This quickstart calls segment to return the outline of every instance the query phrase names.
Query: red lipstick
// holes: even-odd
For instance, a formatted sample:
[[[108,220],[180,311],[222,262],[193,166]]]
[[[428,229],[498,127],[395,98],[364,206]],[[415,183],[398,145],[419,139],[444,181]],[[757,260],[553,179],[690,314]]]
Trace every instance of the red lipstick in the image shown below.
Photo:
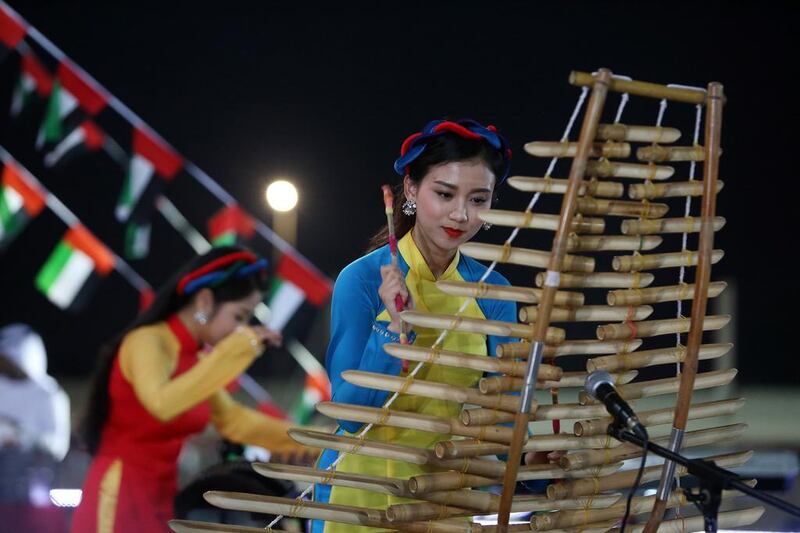
[[[452,228],[444,227],[444,231],[452,238],[458,238],[462,236],[465,232],[464,231]]]

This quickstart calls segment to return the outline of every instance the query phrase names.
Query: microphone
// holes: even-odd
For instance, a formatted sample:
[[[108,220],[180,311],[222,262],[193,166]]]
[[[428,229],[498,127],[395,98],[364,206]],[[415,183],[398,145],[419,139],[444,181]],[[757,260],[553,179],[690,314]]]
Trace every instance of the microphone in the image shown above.
[[[620,425],[625,427],[638,437],[644,440],[648,439],[647,431],[641,423],[630,406],[618,393],[613,384],[613,378],[607,371],[595,371],[588,376],[585,383],[585,390],[588,395],[597,400],[603,403],[615,422]]]

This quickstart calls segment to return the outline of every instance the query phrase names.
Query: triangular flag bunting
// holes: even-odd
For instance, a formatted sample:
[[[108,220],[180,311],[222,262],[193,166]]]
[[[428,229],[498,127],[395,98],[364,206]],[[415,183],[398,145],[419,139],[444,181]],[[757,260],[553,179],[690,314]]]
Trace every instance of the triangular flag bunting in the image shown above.
[[[316,404],[322,401],[329,401],[331,398],[331,385],[325,372],[321,370],[306,375],[304,390],[300,401],[292,413],[292,417],[298,424],[307,424],[310,420],[314,412]]]
[[[24,37],[27,32],[25,24],[14,15],[7,10],[5,6],[0,5],[0,61],[4,58],[10,50],[15,49],[19,43]]]
[[[280,258],[272,285],[268,302],[271,312],[267,327],[281,332],[292,317],[302,305],[306,301],[317,307],[322,306],[329,297],[332,289],[330,281],[305,262],[288,254],[284,254]]]
[[[253,237],[255,226],[253,219],[237,205],[230,205],[224,207],[208,221],[209,238],[214,246],[219,246],[239,244]]]
[[[19,115],[30,99],[31,95],[35,92],[40,98],[46,98],[51,92],[53,84],[53,79],[42,64],[35,57],[32,52],[28,51],[22,57],[20,68],[20,76],[12,96],[12,102],[10,112],[12,117]]]
[[[61,309],[70,310],[79,310],[90,295],[97,280],[108,275],[115,265],[115,255],[80,224],[68,229],[64,237],[51,254],[37,275],[35,285],[49,300]]]
[[[182,167],[182,158],[167,146],[143,130],[137,128],[133,132],[132,150],[133,154],[130,160],[129,168],[116,209],[116,217],[121,222],[127,221],[140,202],[145,201],[150,205],[155,197],[155,191],[145,194],[148,189],[155,181],[151,179],[154,173],[159,175],[164,180],[171,180]]]
[[[91,120],[84,120],[80,125],[67,135],[55,146],[53,150],[44,157],[44,165],[50,167],[56,165],[69,158],[75,157],[84,152],[91,152],[96,151],[104,146],[106,139],[105,133]]]
[[[103,93],[93,84],[88,81],[73,67],[62,61],[58,67],[56,80],[53,84],[43,124],[37,137],[36,147],[40,149],[47,144],[53,144],[59,142],[67,132],[71,132],[83,119],[86,115],[93,116],[100,112],[106,105],[107,96]]]
[[[151,228],[151,224],[147,223],[143,224],[139,224],[133,221],[129,221],[126,227],[125,236],[125,258],[131,260],[138,260],[147,256],[149,252]]]
[[[45,206],[45,193],[25,179],[19,169],[13,163],[5,162],[2,171],[2,180],[0,184],[0,251],[4,249],[16,235],[20,233],[29,220],[38,215]]]

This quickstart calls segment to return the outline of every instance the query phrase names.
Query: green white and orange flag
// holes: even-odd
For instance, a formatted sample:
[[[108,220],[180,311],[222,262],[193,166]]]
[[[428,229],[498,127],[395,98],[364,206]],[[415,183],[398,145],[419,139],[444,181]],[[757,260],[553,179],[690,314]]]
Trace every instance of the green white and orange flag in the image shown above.
[[[55,81],[52,86],[44,120],[37,136],[36,146],[39,150],[46,145],[51,146],[60,141],[87,117],[97,115],[106,105],[108,96],[93,83],[88,81],[82,73],[74,66],[62,61],[58,67]]]
[[[224,207],[213,216],[208,222],[209,238],[214,246],[219,246],[239,244],[253,237],[255,229],[255,224],[252,218],[237,205],[230,205]]]
[[[46,195],[35,185],[26,180],[20,169],[10,162],[3,162],[2,177],[0,183],[0,252],[4,249],[22,230],[29,221],[40,213],[44,207]]]
[[[317,403],[323,401],[329,401],[331,398],[331,385],[324,370],[318,370],[320,371],[307,374],[303,393],[299,403],[292,411],[292,418],[300,424],[307,424],[310,420],[314,412]]]
[[[51,254],[35,278],[35,286],[54,304],[64,310],[78,310],[86,302],[99,279],[108,275],[115,268],[116,258],[112,252],[83,226],[79,224],[70,228]]]
[[[144,208],[148,213],[152,208],[153,201],[165,182],[173,179],[183,165],[182,158],[165,144],[154,136],[140,128],[135,128],[133,132],[132,149],[133,154],[130,159],[128,171],[116,209],[116,217],[121,222],[127,222],[137,209]],[[148,217],[135,217],[141,223]],[[161,180],[153,180],[154,173],[160,176]]]
[[[330,281],[309,264],[289,254],[284,254],[280,258],[271,287],[268,303],[271,312],[267,327],[277,331],[282,331],[286,325],[305,302],[320,308],[330,297],[332,290]]]
[[[20,75],[12,96],[12,101],[10,111],[10,115],[14,117],[18,116],[27,104],[33,94],[37,94],[40,98],[47,98],[51,92],[53,84],[52,77],[45,68],[31,52],[28,51],[22,55],[20,66]]]

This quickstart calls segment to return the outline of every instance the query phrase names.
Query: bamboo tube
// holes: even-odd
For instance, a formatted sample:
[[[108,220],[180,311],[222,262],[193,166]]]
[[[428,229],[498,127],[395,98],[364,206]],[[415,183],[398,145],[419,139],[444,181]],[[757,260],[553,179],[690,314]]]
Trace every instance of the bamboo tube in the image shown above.
[[[507,247],[482,243],[468,242],[460,246],[460,251],[466,255],[479,260],[494,261],[538,268],[546,268],[549,261],[550,253],[542,251],[515,247]],[[562,268],[567,271],[592,272],[595,265],[594,258],[589,257],[565,255],[562,264]]]
[[[680,197],[693,196],[691,197],[702,196],[703,192],[703,182],[699,180],[691,181],[660,183],[657,184],[649,182],[642,184],[634,184],[629,187],[628,192],[629,198],[635,200],[659,198]],[[724,182],[720,180],[716,184],[716,192],[719,193],[724,186]]]
[[[613,216],[630,217],[650,219],[655,218],[660,218],[667,214],[669,208],[666,204],[660,203],[644,203],[632,201],[618,200],[610,200],[586,197],[577,198],[577,211],[583,215],[596,215]]]
[[[531,177],[521,176],[511,176],[507,181],[511,187],[524,192],[533,192],[561,194],[566,192],[568,180],[564,179]],[[619,198],[623,196],[624,192],[624,184],[608,181],[590,180],[581,182],[578,192],[578,196],[587,196],[609,198]]]
[[[765,508],[761,506],[755,506],[744,510],[728,511],[718,513],[717,527],[727,529],[749,526],[754,523],[763,515]],[[661,522],[656,531],[659,533],[684,533],[688,531],[701,531],[704,527],[704,519],[702,515],[697,515],[691,517],[674,519]],[[645,524],[633,524],[625,527],[628,533],[642,533],[645,529]],[[619,530],[611,530],[615,533]]]
[[[745,404],[744,398],[709,402],[693,405],[690,409],[688,418],[693,420],[734,414]],[[577,420],[574,425],[574,434],[580,436],[588,436],[605,434],[609,424],[613,421],[609,416],[599,419]],[[637,414],[641,423],[646,426],[652,426],[670,423],[673,419],[674,409],[670,407],[651,411],[644,411]]]
[[[387,508],[386,515],[389,520],[395,522],[401,522],[439,519],[449,516],[465,516],[465,510],[450,505],[465,507],[485,513],[496,512],[499,506],[499,496],[488,492],[470,491],[447,491],[442,494],[442,499],[447,504],[431,503],[409,503],[392,505]],[[554,506],[558,509],[602,509],[619,503],[620,494],[611,494],[589,499],[573,499],[554,502],[538,496],[516,496],[511,507],[511,512],[536,512],[552,510]]]
[[[632,353],[628,353],[597,357],[587,360],[586,371],[593,372],[600,369],[611,372],[615,371],[640,368],[659,365],[684,362],[686,351],[685,347],[669,347]],[[729,352],[734,344],[727,343],[723,344],[708,344],[700,346],[699,359],[704,360],[718,358]]]
[[[587,162],[586,175],[593,177],[611,177],[654,180],[665,180],[671,177],[675,171],[674,167],[651,164],[643,164],[619,162],[602,159]]]
[[[355,454],[403,461],[419,465],[428,465],[429,467],[454,470],[486,477],[498,478],[503,476],[505,464],[498,461],[474,458],[467,460],[456,459],[452,460],[441,460],[430,450],[382,442],[366,440],[347,436],[324,433],[310,430],[291,429],[287,431],[291,438],[300,443],[315,443],[311,446],[330,449],[350,454]]]
[[[699,161],[703,161],[705,156],[704,149],[702,146],[669,146],[653,145],[638,148],[636,154],[637,160],[648,162],[658,162]]]
[[[617,388],[619,395],[625,399],[630,400],[667,394],[677,393],[680,383],[680,376],[675,377],[644,381],[623,385]],[[721,370],[706,372],[698,375],[695,381],[695,391],[725,385],[731,382],[735,377],[737,373],[736,369]],[[579,396],[579,402],[582,406],[596,402],[585,391],[580,391]]]
[[[444,293],[455,296],[507,300],[525,303],[538,303],[542,290],[535,288],[523,287],[459,281],[437,281],[436,286]],[[556,305],[563,307],[577,307],[584,304],[584,294],[576,292],[558,291],[555,297]]]
[[[647,287],[653,282],[654,278],[653,274],[636,272],[631,274],[612,272],[599,272],[588,274],[562,274],[560,278],[560,287],[567,288],[632,288]],[[544,273],[541,272],[536,275],[535,281],[537,285],[541,287],[545,280]],[[623,258],[615,257],[614,262],[618,259],[627,259],[627,256]],[[657,257],[655,256],[631,256],[634,257]]]
[[[444,383],[414,379],[410,381],[404,378],[375,373],[353,370],[349,370],[341,373],[346,382],[363,387],[394,392],[402,391],[406,394],[462,403],[469,403],[489,408],[507,411],[514,411],[519,407],[519,396],[498,395],[494,396],[484,395],[477,389],[462,387]],[[533,405],[531,411],[535,411],[537,406]]]
[[[551,358],[574,355],[612,354],[632,352],[639,348],[643,342],[640,338],[629,341],[599,341],[591,339],[583,340],[566,341],[558,346],[545,346],[544,357]],[[504,358],[528,358],[530,350],[530,344],[525,342],[499,344],[496,350],[496,356]]]
[[[556,434],[552,435],[541,435],[530,437],[523,447],[523,452],[538,451],[598,449],[612,448],[620,445],[619,442],[604,435],[598,436],[579,437],[567,434]],[[472,457],[507,454],[510,447],[505,444],[493,443],[470,439],[462,439],[460,440],[440,441],[435,444],[434,451],[437,457],[441,459],[452,459],[466,457]]]
[[[523,384],[522,378],[507,376],[493,376],[482,378],[479,382],[479,390],[484,394],[496,394],[509,391],[520,391]],[[588,372],[564,372],[560,380],[554,381],[537,382],[537,387],[541,389],[557,388],[584,387]],[[638,373],[635,371],[622,374],[611,374],[616,383],[626,383],[634,379]]]
[[[617,290],[609,291],[607,298],[608,304],[612,306],[628,306],[682,300],[688,300],[693,299],[695,286],[694,284],[678,285],[655,287],[645,289],[623,290]],[[710,282],[708,289],[708,297],[712,298],[717,296],[726,288],[727,282]]]
[[[667,334],[688,332],[690,328],[690,318],[679,318],[638,322],[602,325],[597,327],[597,336],[599,340],[607,340],[631,338],[644,338]],[[703,331],[719,330],[730,322],[730,315],[710,315],[703,318]]]
[[[532,337],[533,329],[531,325],[500,321],[420,312],[416,311],[403,311],[400,315],[403,321],[411,325],[441,330],[450,330],[498,336],[513,337],[528,339]],[[565,332],[562,328],[547,327],[547,343],[552,344],[559,344],[565,340]]]
[[[625,220],[621,222],[621,232],[626,235],[645,234],[695,233],[700,232],[701,224],[701,217],[679,217],[677,218],[647,219],[639,220]],[[723,228],[727,220],[723,217],[714,217],[713,222],[713,231],[718,231]]]
[[[467,437],[480,438],[486,441],[508,443],[511,437],[511,428],[503,426],[465,426],[460,420],[443,417],[357,405],[328,402],[319,402],[316,406],[317,410],[326,416],[335,419],[340,419],[386,426],[420,430],[436,433],[442,433]]]
[[[577,468],[582,468],[630,459],[641,456],[642,450],[637,446],[626,443],[609,450],[585,450],[566,454],[559,460],[559,465],[566,470],[571,470]],[[685,448],[730,441],[740,436],[747,428],[747,424],[735,424],[713,428],[685,432],[683,445]],[[669,436],[651,439],[651,442],[664,446],[668,444]]]
[[[553,142],[534,141],[525,143],[524,148],[527,153],[536,157],[551,157],[568,158],[575,157],[578,146],[576,142]],[[628,158],[631,153],[631,147],[629,143],[623,142],[596,142],[591,145],[589,153],[589,157],[621,158]]]
[[[699,89],[672,87],[653,83],[617,78],[612,78],[609,87],[611,91],[659,99],[705,105],[706,91]],[[585,72],[572,71],[569,78],[569,83],[576,86],[594,86],[597,75]]]
[[[296,499],[241,493],[217,491],[207,491],[203,497],[211,504],[220,508],[310,519],[315,519],[370,527],[393,528],[392,523],[387,520],[384,512],[367,508],[315,502],[311,501],[300,501]],[[481,526],[464,521],[427,521],[403,523],[403,530],[418,533],[473,533],[482,531]]]
[[[614,307],[601,305],[586,306],[569,309],[565,308],[553,308],[551,315],[551,323],[562,322],[596,322],[618,320],[642,320],[650,316],[654,309],[650,306],[641,306],[633,308]],[[519,318],[520,322],[532,323],[537,320],[538,312],[538,306],[526,306],[519,309]]]
[[[475,510],[451,506],[452,504],[445,505],[426,502],[420,502],[416,503],[398,504],[388,506],[386,510],[386,516],[389,521],[397,524],[410,521],[429,520],[468,516],[476,514]]]
[[[516,227],[527,229],[541,229],[554,231],[557,227],[558,219],[556,215],[492,209],[478,212],[478,216],[482,220],[497,226]],[[601,218],[590,218],[579,215],[573,219],[571,230],[580,233],[601,234],[605,228],[605,221]]]
[[[616,251],[627,250],[632,251],[651,250],[657,247],[662,243],[663,239],[657,236],[637,236],[615,235],[591,236],[580,236],[576,234],[571,234],[568,239],[568,251]]]
[[[408,481],[409,491],[416,497],[429,492],[451,490],[470,487],[480,487],[496,485],[501,481],[497,479],[451,471],[422,474],[411,477]],[[593,467],[589,469],[565,471],[558,466],[550,464],[530,465],[521,466],[517,476],[518,481],[560,479],[577,479],[608,476],[617,472],[621,468],[622,462],[598,467]]]
[[[597,522],[622,519],[626,512],[626,502],[620,502],[611,506],[598,509],[574,510],[566,510],[556,507],[556,512],[540,514],[531,517],[531,524],[536,531],[544,531],[563,528],[580,527]],[[630,512],[631,516],[649,513],[655,501],[656,496],[648,496],[644,497],[634,497],[631,501]],[[668,497],[666,508],[682,507],[689,503],[683,493],[674,492]],[[721,495],[722,502],[727,502],[743,494],[732,490],[724,490]]]
[[[547,487],[547,497],[556,500],[586,496],[612,490],[619,490],[629,488],[634,484],[637,473],[637,468],[620,472],[615,472],[605,476],[599,475],[569,480],[556,484],[552,484]],[[730,468],[740,466],[746,463],[753,455],[751,451],[712,456],[705,459],[714,461],[720,468]],[[661,465],[644,468],[641,483],[646,483],[660,478]],[[676,472],[678,476],[684,476],[688,473],[686,467],[678,466]]]
[[[255,462],[251,465],[258,474],[270,478],[310,483],[316,483],[361,489],[401,497],[413,498],[414,496],[408,489],[408,484],[406,480],[400,479],[341,472],[301,466],[272,463]]]
[[[558,404],[554,405],[539,405],[535,413],[529,417],[531,421],[573,419],[596,418],[604,416],[607,412],[602,404],[581,405],[577,404]],[[514,418],[509,416],[507,412],[490,408],[482,409],[464,409],[461,413],[461,421],[466,425],[485,425],[509,422]]]
[[[173,519],[168,522],[168,526],[177,533],[206,533],[210,532],[223,533],[264,533],[265,529],[261,528],[215,523],[190,520]],[[272,528],[270,531],[276,533],[290,533],[286,530]]]
[[[628,125],[616,123],[614,124],[600,124],[598,127],[597,138],[602,140],[625,141],[651,143],[671,143],[676,141],[681,137],[681,132],[675,128],[651,126]]]
[[[381,526],[384,522],[382,512],[376,510],[357,507],[318,503],[309,501],[299,501],[295,499],[235,492],[219,491],[207,491],[203,496],[206,501],[217,507],[227,509],[304,518],[319,519],[351,524],[369,526]]]
[[[491,357],[480,356],[447,350],[434,350],[425,347],[392,343],[388,343],[383,347],[387,353],[398,358],[419,361],[447,366],[507,374],[513,376],[524,376],[525,368],[525,362],[516,361]],[[538,378],[544,380],[559,380],[563,374],[563,370],[558,366],[542,364],[540,370]]]
[[[698,259],[698,252],[690,251],[645,255],[617,256],[612,259],[612,268],[618,272],[625,272],[684,266],[692,266],[697,265]],[[714,265],[721,260],[724,255],[724,250],[713,250],[711,257],[711,261]]]

